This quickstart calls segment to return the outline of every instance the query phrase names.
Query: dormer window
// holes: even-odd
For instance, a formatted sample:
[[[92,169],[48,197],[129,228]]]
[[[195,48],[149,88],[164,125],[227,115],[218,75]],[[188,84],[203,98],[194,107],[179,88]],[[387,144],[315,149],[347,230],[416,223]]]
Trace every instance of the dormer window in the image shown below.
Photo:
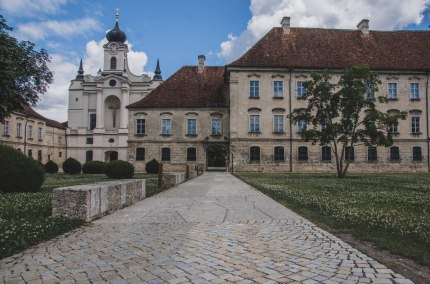
[[[117,61],[116,57],[111,57],[110,64],[110,69],[112,70],[116,70],[117,68]]]

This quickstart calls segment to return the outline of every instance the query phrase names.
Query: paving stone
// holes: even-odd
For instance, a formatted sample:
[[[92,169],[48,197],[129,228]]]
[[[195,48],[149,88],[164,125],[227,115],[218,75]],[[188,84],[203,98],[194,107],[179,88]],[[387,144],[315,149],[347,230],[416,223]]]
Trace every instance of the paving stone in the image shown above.
[[[0,260],[0,283],[40,283],[44,282],[83,283],[261,283],[390,283],[407,284],[411,282],[369,257],[232,176],[226,173],[206,173],[201,176],[97,220],[90,225],[36,246],[22,253]]]

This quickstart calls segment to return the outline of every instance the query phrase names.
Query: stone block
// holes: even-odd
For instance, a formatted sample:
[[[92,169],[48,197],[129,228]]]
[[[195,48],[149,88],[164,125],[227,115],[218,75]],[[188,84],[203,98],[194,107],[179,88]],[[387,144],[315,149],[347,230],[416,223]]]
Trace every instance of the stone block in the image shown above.
[[[60,217],[90,221],[135,203],[146,197],[146,189],[145,180],[121,180],[119,181],[112,181],[93,184],[58,188],[54,189],[52,201],[53,208],[52,213],[53,217]]]

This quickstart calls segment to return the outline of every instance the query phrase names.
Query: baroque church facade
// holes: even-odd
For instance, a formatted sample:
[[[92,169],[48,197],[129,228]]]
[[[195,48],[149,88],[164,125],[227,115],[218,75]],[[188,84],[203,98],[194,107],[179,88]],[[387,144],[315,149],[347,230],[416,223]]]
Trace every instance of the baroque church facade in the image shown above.
[[[326,71],[335,84],[345,69],[358,64],[365,64],[378,73],[381,82],[375,95],[388,97],[388,103],[379,106],[380,110],[389,114],[406,110],[408,118],[389,128],[394,140],[392,147],[367,147],[359,144],[350,150],[350,171],[365,172],[430,172],[429,155],[430,143],[429,120],[430,31],[370,31],[368,20],[362,20],[355,29],[294,28],[290,26],[290,17],[283,17],[280,27],[273,28],[237,60],[225,66],[205,66],[205,55],[198,56],[198,64],[191,66],[184,66],[163,82],[158,61],[153,79],[146,74],[136,75],[130,72],[128,65],[126,35],[118,26],[118,17],[114,28],[106,34],[108,42],[104,47],[104,64],[96,75],[85,75],[81,64],[76,78],[72,80],[69,90],[68,120],[65,145],[61,152],[82,162],[93,160],[110,161],[117,159],[131,161],[137,171],[143,171],[147,162],[153,159],[163,162],[166,171],[185,171],[185,166],[191,164],[202,165],[207,169],[274,172],[307,172],[336,171],[334,157],[329,147],[304,142],[299,134],[307,125],[296,125],[287,117],[293,110],[307,106],[304,82],[309,80],[311,72]]]

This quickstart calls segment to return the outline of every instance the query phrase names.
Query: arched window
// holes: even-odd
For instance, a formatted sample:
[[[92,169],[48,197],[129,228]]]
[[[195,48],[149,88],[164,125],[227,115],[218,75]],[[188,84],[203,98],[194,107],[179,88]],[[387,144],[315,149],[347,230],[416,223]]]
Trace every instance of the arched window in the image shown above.
[[[117,61],[116,57],[111,57],[110,64],[110,69],[112,70],[116,70],[117,66]]]
[[[250,147],[250,161],[253,162],[259,162],[260,160],[260,147],[256,146],[252,146],[254,147]]]
[[[413,152],[412,154],[413,161],[422,161],[422,151],[421,147],[416,146],[412,148]]]
[[[284,151],[284,147],[280,146],[276,146],[275,148],[274,146],[274,160],[277,161],[284,161],[285,159]]]
[[[161,151],[161,160],[164,161],[170,161],[171,157],[170,148],[162,148]]]
[[[144,161],[145,159],[145,149],[140,147],[136,148],[136,160],[139,161]]]
[[[331,161],[331,147],[327,146],[323,146],[321,149],[321,151],[322,157],[321,155],[322,161]]]
[[[391,147],[390,148],[390,160],[393,161],[399,161],[400,159],[399,147],[395,146]]]
[[[355,159],[354,147],[348,146],[346,147],[345,148],[345,161],[354,161]]]
[[[304,161],[308,160],[308,148],[305,146],[302,146],[298,147],[298,160],[300,161]]]

